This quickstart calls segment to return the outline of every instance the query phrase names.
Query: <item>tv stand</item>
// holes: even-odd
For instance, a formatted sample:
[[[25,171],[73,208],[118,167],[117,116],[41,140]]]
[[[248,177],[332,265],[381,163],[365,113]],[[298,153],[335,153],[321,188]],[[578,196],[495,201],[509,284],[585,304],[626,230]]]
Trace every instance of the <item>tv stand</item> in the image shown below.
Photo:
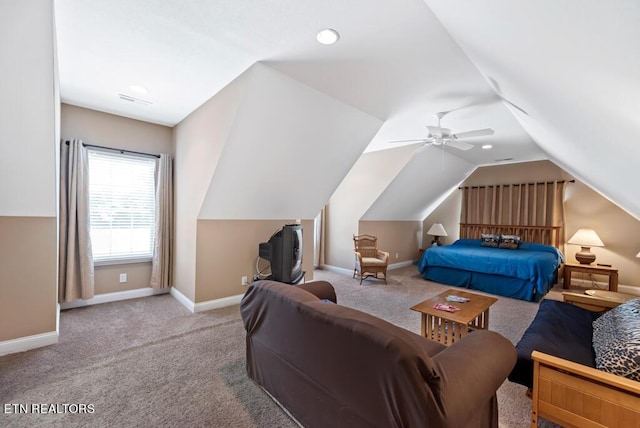
[[[290,282],[284,282],[282,283],[293,285],[295,285],[306,282],[305,279],[306,271],[302,271],[298,276],[298,277],[294,279]],[[264,278],[262,279],[269,280],[274,280],[272,275],[267,276],[269,277]]]

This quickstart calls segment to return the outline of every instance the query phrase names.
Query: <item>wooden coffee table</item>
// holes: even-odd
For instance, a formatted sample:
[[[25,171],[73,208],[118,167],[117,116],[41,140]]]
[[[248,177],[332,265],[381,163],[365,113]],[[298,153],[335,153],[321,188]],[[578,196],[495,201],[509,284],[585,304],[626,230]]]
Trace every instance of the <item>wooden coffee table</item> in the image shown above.
[[[421,313],[421,332],[422,336],[449,346],[466,335],[470,329],[488,329],[489,317],[489,307],[499,299],[487,296],[455,289],[449,289],[440,294],[415,305],[410,309]],[[460,308],[458,312],[450,312],[433,308],[436,303],[448,304]],[[449,294],[471,299],[464,303],[450,302],[445,299]]]

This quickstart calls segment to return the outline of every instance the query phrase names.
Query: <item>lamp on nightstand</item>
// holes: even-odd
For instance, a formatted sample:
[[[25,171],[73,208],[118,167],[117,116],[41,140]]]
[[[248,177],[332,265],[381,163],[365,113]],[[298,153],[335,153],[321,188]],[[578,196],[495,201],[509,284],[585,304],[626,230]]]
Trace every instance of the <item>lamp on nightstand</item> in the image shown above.
[[[604,247],[604,243],[602,241],[593,229],[580,229],[566,242],[569,244],[577,245],[581,246],[581,251],[576,253],[576,260],[581,264],[590,264],[596,260],[596,255],[590,251],[590,247]]]
[[[434,237],[433,241],[431,242],[431,246],[438,245],[436,246],[441,246],[442,244],[439,240],[440,235],[441,236],[448,236],[442,224],[438,223],[434,223],[428,231],[427,234],[429,235],[433,235]]]

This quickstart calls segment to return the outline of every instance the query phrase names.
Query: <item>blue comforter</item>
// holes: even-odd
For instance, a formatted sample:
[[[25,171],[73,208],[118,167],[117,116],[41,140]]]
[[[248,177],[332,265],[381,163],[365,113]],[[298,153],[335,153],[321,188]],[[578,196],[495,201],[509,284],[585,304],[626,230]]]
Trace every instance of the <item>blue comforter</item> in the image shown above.
[[[525,280],[533,285],[539,294],[545,295],[548,290],[550,282],[555,276],[557,269],[564,260],[562,253],[554,247],[547,245],[525,242],[521,243],[519,249],[515,250],[480,246],[480,240],[472,239],[459,239],[450,246],[430,247],[424,253],[419,263],[418,268],[421,274],[426,277],[429,268],[438,268],[453,269]]]

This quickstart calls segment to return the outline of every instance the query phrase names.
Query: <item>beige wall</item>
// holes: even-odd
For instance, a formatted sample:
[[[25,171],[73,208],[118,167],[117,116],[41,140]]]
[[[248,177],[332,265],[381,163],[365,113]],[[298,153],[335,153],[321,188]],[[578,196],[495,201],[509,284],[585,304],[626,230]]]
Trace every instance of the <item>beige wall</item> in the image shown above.
[[[172,139],[173,129],[169,127],[127,118],[111,114],[63,103],[61,107],[61,138],[64,140],[76,138],[82,139],[85,143],[150,153],[174,153]]]
[[[77,138],[82,139],[85,143],[149,153],[168,153],[173,154],[172,128],[127,118],[67,104],[62,104],[61,113],[61,139],[66,140]],[[131,264],[123,264],[95,267],[95,294],[101,294],[149,287],[151,272],[151,262]],[[120,283],[119,279],[121,273],[127,273],[127,283]]]
[[[57,223],[54,217],[0,217],[0,298],[0,341],[55,331],[56,327],[56,309],[57,291],[56,287],[57,253],[56,235]]]
[[[640,260],[634,256],[640,251],[640,222],[578,180],[568,185],[565,197],[566,221],[566,238],[568,239],[580,228],[592,228],[596,231],[605,244],[605,248],[591,248],[597,256],[597,262],[611,264],[619,270],[619,284],[640,287]],[[478,168],[464,183],[464,185],[480,185],[522,183],[537,181],[560,180],[572,180],[572,176],[550,161],[539,161]],[[450,243],[457,239],[461,201],[460,192],[456,191],[435,210],[424,222],[425,233],[433,222],[442,222],[449,235],[445,242]],[[574,245],[566,245],[565,254],[568,261],[575,262],[575,253],[581,249]],[[604,277],[595,277],[599,281],[606,281]]]
[[[359,233],[359,222],[362,217],[389,184],[406,164],[415,150],[415,146],[406,146],[400,148],[380,151],[364,154],[360,157],[331,197],[327,207],[326,216],[326,245],[325,264],[348,269],[353,269],[353,235]]]
[[[2,72],[0,107],[0,342],[38,334],[56,333],[57,297],[57,207],[56,188],[57,116],[59,100],[55,66],[55,46],[53,38],[53,2],[49,0],[34,0],[29,2],[3,1],[0,20],[0,68]]]
[[[247,276],[250,283],[254,276],[259,243],[268,241],[271,235],[285,224],[293,223],[293,220],[198,220],[197,224],[198,234],[197,240],[196,273],[196,292],[195,303],[241,294],[246,291],[246,286],[241,286],[241,276]],[[303,268],[306,272],[305,278],[307,282],[313,279],[313,220],[301,220],[303,231]]]
[[[422,226],[420,221],[359,221],[359,233],[377,236],[378,240],[378,249],[389,252],[390,256],[390,264],[398,263],[415,260],[418,256],[418,239],[417,237],[421,230]]]

